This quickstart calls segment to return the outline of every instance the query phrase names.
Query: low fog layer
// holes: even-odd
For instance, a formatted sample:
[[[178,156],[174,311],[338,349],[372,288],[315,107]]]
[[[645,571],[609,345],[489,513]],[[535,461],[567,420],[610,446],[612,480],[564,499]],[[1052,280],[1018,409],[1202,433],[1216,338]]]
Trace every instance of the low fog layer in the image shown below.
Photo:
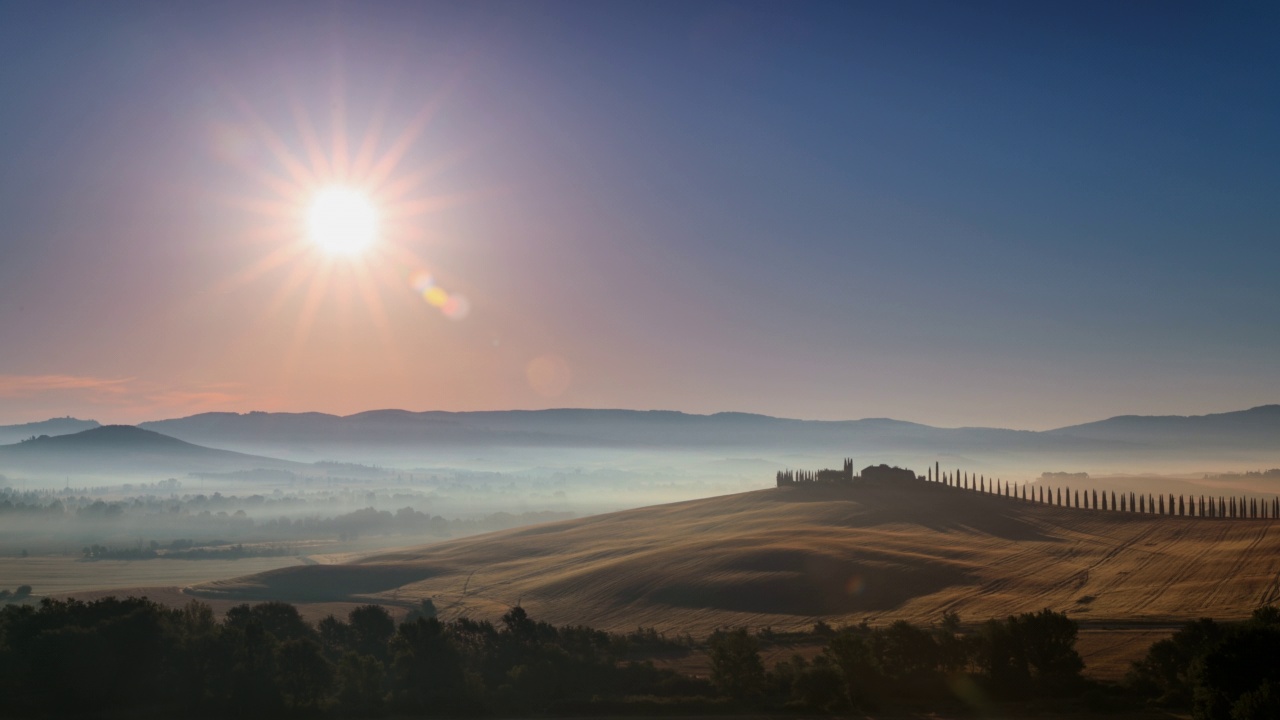
[[[1271,495],[1278,476],[1260,471],[1279,465],[1280,405],[1235,413],[1187,418],[1122,418],[1046,432],[975,428],[943,429],[889,420],[811,422],[738,414],[699,416],[668,412],[570,410],[484,413],[412,413],[388,410],[344,417],[319,414],[215,413],[128,427],[65,418],[0,429],[0,436],[21,439],[0,448],[0,555],[51,554],[91,559],[233,558],[363,551],[635,507],[772,487],[776,470],[836,467],[848,456],[856,467],[884,463],[910,468],[922,475],[935,463],[1017,484],[1043,482],[1116,491]]]

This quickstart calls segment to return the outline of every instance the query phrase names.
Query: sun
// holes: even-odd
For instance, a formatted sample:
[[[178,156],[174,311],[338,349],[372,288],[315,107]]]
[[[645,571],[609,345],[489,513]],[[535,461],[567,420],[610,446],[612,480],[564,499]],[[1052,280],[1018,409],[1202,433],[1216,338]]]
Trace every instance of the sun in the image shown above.
[[[333,255],[356,256],[364,252],[375,242],[378,232],[378,213],[373,203],[367,195],[352,188],[340,186],[331,186],[319,190],[312,199],[307,212],[307,229],[309,239],[326,253]]]
[[[348,329],[349,309],[362,304],[390,359],[405,363],[411,362],[398,347],[387,302],[406,303],[433,310],[453,322],[469,317],[471,302],[452,287],[447,273],[431,267],[414,248],[434,241],[436,234],[424,221],[429,215],[471,200],[468,192],[428,192],[440,175],[466,154],[459,151],[448,152],[416,168],[402,167],[418,139],[443,100],[430,97],[399,134],[383,136],[385,110],[398,95],[389,85],[363,134],[347,135],[347,110],[339,81],[335,81],[328,149],[302,101],[294,99],[295,127],[291,133],[273,127],[233,88],[223,88],[229,101],[239,113],[239,120],[222,121],[214,127],[217,156],[243,174],[252,190],[220,198],[228,207],[259,218],[240,237],[245,244],[268,248],[243,268],[220,282],[209,294],[217,296],[256,280],[274,277],[282,281],[261,309],[263,319],[297,307],[291,345],[281,360],[290,373],[306,360],[306,344],[317,320]]]

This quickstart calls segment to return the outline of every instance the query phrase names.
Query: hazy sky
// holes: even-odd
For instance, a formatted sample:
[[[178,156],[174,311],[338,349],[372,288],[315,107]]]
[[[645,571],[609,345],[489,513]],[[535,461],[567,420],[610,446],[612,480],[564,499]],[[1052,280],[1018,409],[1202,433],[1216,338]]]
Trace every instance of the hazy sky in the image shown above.
[[[1272,3],[521,2],[503,3],[0,3],[0,423],[68,414],[122,423],[215,410],[501,409],[575,406],[745,411],[806,418],[894,417],[934,424],[1044,428],[1124,413],[1204,413],[1280,402],[1280,5]],[[307,241],[305,216],[312,192],[332,182],[369,193],[382,216],[380,238],[366,255],[329,257]]]

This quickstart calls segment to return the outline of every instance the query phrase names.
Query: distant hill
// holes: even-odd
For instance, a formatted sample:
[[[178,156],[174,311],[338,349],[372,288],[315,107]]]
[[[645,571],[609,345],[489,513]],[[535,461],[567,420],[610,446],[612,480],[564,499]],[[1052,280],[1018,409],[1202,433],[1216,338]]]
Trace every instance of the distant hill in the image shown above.
[[[564,409],[531,411],[447,412],[371,411],[343,417],[319,413],[208,413],[184,418],[142,423],[142,427],[200,444],[252,452],[319,458],[342,448],[364,448],[372,451],[474,446],[659,449],[715,449],[758,448],[834,453],[890,454],[933,457],[978,456],[1007,461],[1120,463],[1176,460],[1264,462],[1280,453],[1280,406],[1272,405],[1234,413],[1193,417],[1123,417],[1043,432],[980,427],[940,428],[883,418],[843,421],[808,421],[740,413],[698,415],[667,411]]]
[[[42,437],[0,447],[0,471],[18,471],[41,474],[86,474],[139,473],[151,476],[162,474],[184,474],[195,471],[226,471],[248,469],[282,469],[306,467],[286,461],[203,447],[134,426],[107,425],[72,434]]]
[[[983,428],[943,429],[888,419],[869,419],[845,421],[807,421],[741,413],[700,415],[669,411],[555,409],[531,411],[459,412],[384,410],[366,412],[344,417],[318,413],[208,413],[184,418],[144,423],[140,426],[203,444],[229,446],[282,443],[304,448],[340,444],[366,444],[374,447],[409,444],[447,446],[470,445],[651,448],[748,447],[795,447],[809,449],[876,447],[947,451],[954,448],[1004,446],[1031,449],[1074,446],[1075,439],[1046,437],[1034,432]]]
[[[232,580],[206,583],[189,591],[201,597],[241,601],[259,600],[379,602],[409,606],[429,596],[445,616],[496,617],[518,601],[539,619],[622,630],[643,626],[704,633],[721,626],[810,627],[818,618],[834,623],[904,619],[928,624],[951,610],[972,621],[1050,607],[1085,623],[1175,622],[1207,616],[1226,619],[1246,616],[1258,605],[1279,600],[1280,521],[1217,520],[1066,509],[924,483],[780,488],[637,509],[485,535],[371,557],[351,564],[292,567]]]
[[[1255,448],[1268,447],[1280,451],[1280,405],[1272,404],[1252,408],[1247,410],[1196,416],[1119,416],[1096,422],[1066,427],[1048,431],[1047,435],[1094,440],[1106,440],[1162,448],[1178,447],[1190,443],[1196,446]]]
[[[0,445],[15,443],[33,437],[44,435],[54,436],[75,433],[101,426],[98,422],[93,420],[81,420],[69,417],[64,417],[23,424],[0,426]]]

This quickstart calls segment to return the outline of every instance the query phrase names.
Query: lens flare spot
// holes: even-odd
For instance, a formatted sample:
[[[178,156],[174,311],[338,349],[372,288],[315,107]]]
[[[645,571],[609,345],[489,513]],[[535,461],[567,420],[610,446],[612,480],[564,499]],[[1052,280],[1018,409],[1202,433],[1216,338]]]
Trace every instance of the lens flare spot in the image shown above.
[[[863,578],[859,575],[855,575],[850,577],[846,584],[846,592],[851,596],[859,595],[865,591],[866,584]]]
[[[470,306],[466,298],[460,295],[452,295],[441,309],[445,316],[454,320],[459,320],[463,319],[469,314]]]
[[[419,293],[424,293],[435,285],[434,280],[430,273],[420,272],[413,275],[411,279],[412,287]]]
[[[530,387],[538,394],[547,398],[557,397],[565,392],[569,387],[572,377],[569,366],[564,359],[556,355],[543,355],[531,360],[526,367],[526,376]]]
[[[423,270],[410,274],[409,280],[416,293],[428,304],[440,310],[443,315],[452,320],[460,320],[466,317],[470,311],[470,303],[466,298],[458,294],[449,292],[437,283],[435,279],[429,272]]]
[[[423,297],[428,303],[434,307],[441,308],[448,302],[449,296],[445,290],[437,286],[430,288],[423,293]]]

